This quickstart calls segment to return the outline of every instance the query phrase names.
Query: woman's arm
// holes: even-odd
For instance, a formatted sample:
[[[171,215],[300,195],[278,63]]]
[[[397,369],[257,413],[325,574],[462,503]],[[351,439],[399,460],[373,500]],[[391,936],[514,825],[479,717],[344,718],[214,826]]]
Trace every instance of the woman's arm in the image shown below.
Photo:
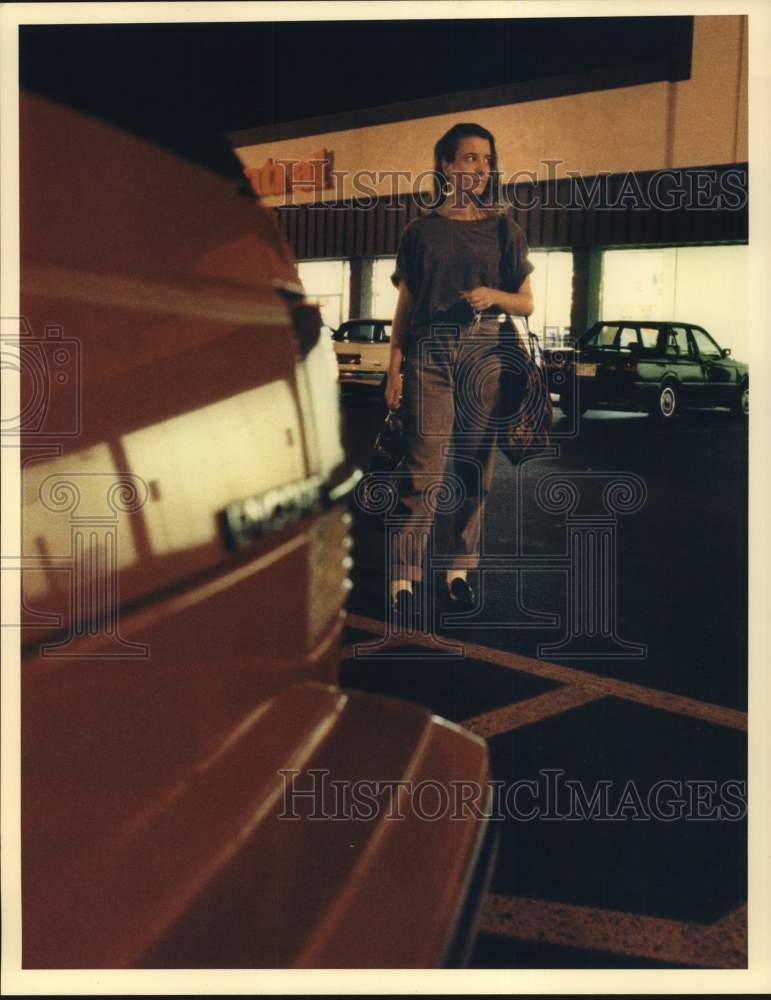
[[[409,327],[414,304],[414,299],[405,281],[401,280],[399,284],[399,294],[392,324],[387,382],[385,397],[388,409],[397,409],[401,398],[402,389],[400,372],[406,346]]]
[[[528,275],[515,293],[507,292],[497,289],[484,286],[480,286],[466,293],[465,297],[475,310],[481,310],[496,307],[512,315],[523,316],[530,316],[534,310],[534,301],[530,276]]]

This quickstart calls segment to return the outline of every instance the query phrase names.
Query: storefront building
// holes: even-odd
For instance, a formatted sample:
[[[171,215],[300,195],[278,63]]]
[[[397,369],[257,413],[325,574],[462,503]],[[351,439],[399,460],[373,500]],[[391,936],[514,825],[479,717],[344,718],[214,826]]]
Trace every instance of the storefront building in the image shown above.
[[[390,277],[402,227],[430,204],[434,142],[458,121],[476,121],[495,135],[504,191],[528,240],[536,268],[533,279],[537,307],[530,324],[549,344],[582,333],[595,319],[672,319],[702,324],[740,359],[749,356],[746,287],[748,239],[747,17],[740,16],[696,16],[689,36],[673,56],[590,76],[539,80],[233,133],[229,137],[255,189],[276,212],[280,226],[293,249],[307,293],[319,303],[328,327],[355,316],[391,317],[396,295]]]

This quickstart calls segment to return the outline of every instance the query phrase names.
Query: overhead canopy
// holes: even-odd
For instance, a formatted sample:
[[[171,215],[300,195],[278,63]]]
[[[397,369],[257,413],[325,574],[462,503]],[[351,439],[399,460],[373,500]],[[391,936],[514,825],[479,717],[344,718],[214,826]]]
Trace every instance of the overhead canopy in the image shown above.
[[[368,21],[30,25],[20,27],[21,86],[138,133],[227,175],[241,172],[214,137],[254,128],[284,129],[297,120],[434,99],[449,94],[561,77],[563,93],[577,92],[591,78],[592,90],[629,83],[630,66],[654,79],[686,79],[690,73],[692,17],[582,18]],[[414,117],[414,109],[405,106],[402,117]]]

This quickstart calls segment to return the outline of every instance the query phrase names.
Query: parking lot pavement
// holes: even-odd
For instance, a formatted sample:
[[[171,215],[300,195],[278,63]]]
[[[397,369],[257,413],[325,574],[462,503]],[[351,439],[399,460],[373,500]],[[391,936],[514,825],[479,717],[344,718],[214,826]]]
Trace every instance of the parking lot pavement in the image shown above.
[[[496,780],[514,795],[496,814],[502,840],[471,963],[475,967],[532,968],[739,968],[746,965],[746,470],[746,431],[721,412],[696,414],[667,429],[653,428],[644,417],[588,413],[577,438],[563,443],[558,456],[528,462],[520,483],[510,465],[499,455],[485,526],[486,552],[500,563],[481,579],[482,607],[464,620],[437,613],[423,632],[391,634],[385,625],[384,559],[386,535],[360,511],[355,520],[355,573],[342,675],[343,684],[415,700],[487,739]],[[617,633],[627,658],[594,645],[561,644],[570,611],[570,569],[564,565],[568,514],[545,510],[533,501],[539,481],[550,475],[595,486],[609,473],[625,473],[644,482],[645,503],[615,520]],[[359,402],[346,410],[349,442],[361,465],[383,414],[376,405]],[[515,555],[535,558],[528,566],[511,558],[511,536],[520,510],[523,529]],[[588,491],[590,521],[598,498]]]
[[[559,454],[529,461],[518,471],[498,452],[483,528],[485,552],[479,590],[483,606],[448,629],[476,642],[568,664],[710,702],[747,710],[747,429],[723,411],[701,412],[680,418],[673,426],[657,427],[642,415],[590,411],[582,420],[578,437],[558,441]],[[582,650],[576,642],[554,650],[565,636],[577,581],[569,580],[569,542],[583,537],[580,522],[588,517],[590,530],[610,530],[613,565],[610,593],[616,642],[601,649],[591,640]],[[383,617],[386,600],[384,577],[386,537],[378,523],[355,510],[354,588],[349,609],[368,616]],[[385,412],[376,397],[361,394],[345,401],[345,429],[352,458],[363,468]],[[615,481],[623,489],[643,490],[642,502],[634,510],[617,512],[603,525],[605,489]],[[558,493],[563,481],[580,496],[574,515],[546,507],[543,495]]]
[[[501,782],[501,806],[492,820],[501,827],[498,858],[471,963],[472,967],[535,968],[633,968],[656,967],[740,968],[746,966],[746,716],[743,712],[627,682],[466,642],[461,656],[437,656],[433,636],[401,636],[382,646],[383,622],[351,614],[341,676],[343,685],[414,700],[488,739],[495,781]]]

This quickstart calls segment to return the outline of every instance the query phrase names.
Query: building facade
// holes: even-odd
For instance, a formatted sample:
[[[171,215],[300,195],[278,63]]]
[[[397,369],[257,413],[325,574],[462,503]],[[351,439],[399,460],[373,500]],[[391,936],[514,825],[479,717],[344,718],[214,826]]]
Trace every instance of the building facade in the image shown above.
[[[333,327],[350,316],[391,316],[396,298],[389,279],[402,227],[430,205],[434,142],[457,121],[477,121],[495,135],[503,189],[528,240],[536,268],[533,277],[537,308],[530,323],[548,342],[579,334],[596,319],[674,319],[702,324],[740,359],[748,355],[746,289],[748,230],[747,18],[727,16],[696,16],[675,60],[654,58],[600,74],[533,81],[235,133],[229,137],[255,189],[276,212],[280,226],[293,249],[306,289],[320,303],[326,323]]]

